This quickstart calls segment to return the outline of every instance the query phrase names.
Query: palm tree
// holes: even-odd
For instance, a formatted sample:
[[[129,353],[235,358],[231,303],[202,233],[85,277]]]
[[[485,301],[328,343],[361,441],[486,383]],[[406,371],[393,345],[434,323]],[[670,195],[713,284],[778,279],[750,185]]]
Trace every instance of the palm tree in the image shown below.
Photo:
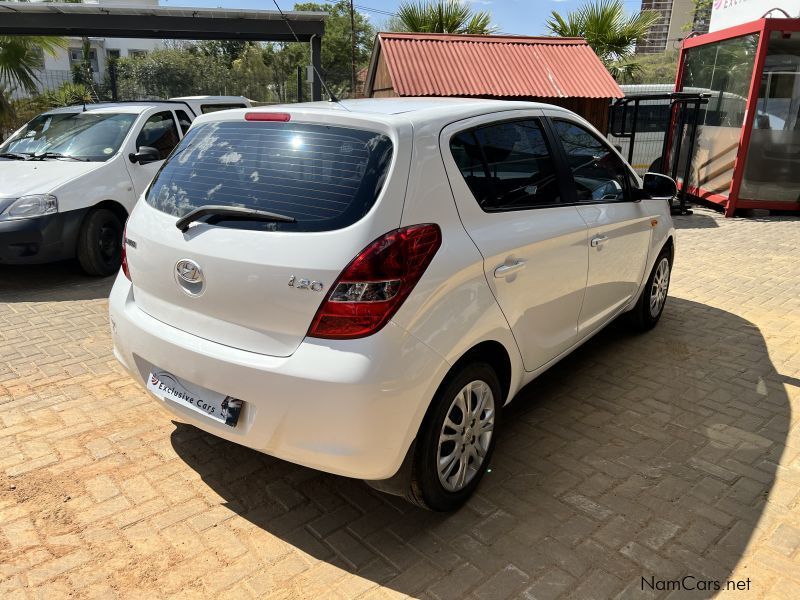
[[[36,93],[37,89],[36,84],[38,80],[37,72],[42,66],[42,52],[55,55],[59,49],[64,48],[66,43],[64,39],[42,36],[0,36],[0,121],[4,120],[13,113],[13,108],[10,102],[10,93],[17,88],[21,88],[30,93]]]
[[[487,11],[474,11],[464,0],[437,0],[435,1],[407,1],[402,3],[398,9],[397,16],[391,24],[391,28],[398,31],[434,33],[469,34],[491,34],[495,29],[491,24],[491,14]]]
[[[595,0],[564,16],[553,10],[545,26],[554,34],[563,37],[584,37],[615,79],[638,72],[639,66],[629,60],[633,54],[636,43],[647,35],[650,29],[661,17],[658,12],[644,11],[631,15],[626,14],[622,0]]]

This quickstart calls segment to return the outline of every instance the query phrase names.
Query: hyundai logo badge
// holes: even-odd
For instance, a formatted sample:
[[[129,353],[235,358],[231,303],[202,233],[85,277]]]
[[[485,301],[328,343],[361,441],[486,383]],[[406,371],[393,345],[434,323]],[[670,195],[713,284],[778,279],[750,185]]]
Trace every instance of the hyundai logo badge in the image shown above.
[[[175,266],[175,276],[178,283],[185,292],[191,295],[198,295],[202,290],[204,282],[204,276],[201,267],[195,262],[189,259],[180,259]]]

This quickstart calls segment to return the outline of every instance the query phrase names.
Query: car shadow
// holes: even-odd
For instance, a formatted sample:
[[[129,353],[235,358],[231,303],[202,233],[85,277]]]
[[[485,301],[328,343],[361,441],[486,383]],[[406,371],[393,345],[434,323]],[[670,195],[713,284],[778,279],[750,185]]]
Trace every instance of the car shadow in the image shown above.
[[[719,226],[715,218],[710,215],[707,210],[702,209],[694,206],[692,214],[686,215],[679,215],[673,216],[673,222],[676,229],[705,229],[718,228]]]
[[[91,300],[108,297],[114,281],[114,276],[101,278],[89,276],[83,273],[76,261],[63,261],[56,263],[41,265],[0,265],[0,302],[37,302]]]
[[[757,326],[735,315],[706,305],[671,297],[659,326],[648,334],[630,334],[621,323],[613,324],[525,388],[505,411],[503,428],[490,469],[472,500],[452,514],[437,514],[412,507],[400,499],[372,491],[366,484],[300,467],[222,440],[179,422],[170,439],[177,454],[240,516],[311,556],[408,595],[431,591],[438,597],[465,597],[463,591],[496,574],[494,594],[503,598],[529,589],[530,597],[553,596],[580,588],[582,595],[608,596],[626,590],[633,595],[653,596],[644,580],[656,585],[689,575],[699,580],[726,581],[741,558],[768,500],[790,425],[790,404]],[[715,591],[696,591],[692,597],[713,597]]]

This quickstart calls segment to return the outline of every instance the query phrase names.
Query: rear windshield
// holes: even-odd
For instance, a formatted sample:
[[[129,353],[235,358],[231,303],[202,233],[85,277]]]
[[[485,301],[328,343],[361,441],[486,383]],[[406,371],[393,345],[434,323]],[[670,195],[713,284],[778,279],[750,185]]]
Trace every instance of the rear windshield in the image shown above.
[[[204,205],[220,205],[253,208],[296,218],[295,223],[214,220],[215,225],[243,227],[257,229],[302,231],[323,231],[343,228],[361,219],[373,205],[383,186],[392,157],[392,143],[387,136],[363,130],[314,124],[223,121],[204,124],[190,130],[161,169],[147,193],[146,201],[155,208],[178,217]]]

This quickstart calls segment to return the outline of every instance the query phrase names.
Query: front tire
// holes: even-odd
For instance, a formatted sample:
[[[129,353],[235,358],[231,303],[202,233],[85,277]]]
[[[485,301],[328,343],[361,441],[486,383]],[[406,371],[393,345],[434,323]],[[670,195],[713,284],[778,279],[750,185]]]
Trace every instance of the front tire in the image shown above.
[[[630,314],[630,322],[636,330],[647,331],[653,328],[659,321],[666,302],[671,275],[672,259],[672,254],[669,248],[664,248],[657,258],[639,299],[635,307]]]
[[[462,505],[476,489],[487,468],[494,449],[499,410],[502,403],[501,388],[497,374],[487,363],[475,362],[466,365],[449,378],[436,395],[418,437],[413,467],[412,479],[408,499],[419,506],[437,511],[450,511]]]
[[[88,214],[83,223],[78,237],[76,254],[80,266],[88,275],[99,276],[108,276],[117,272],[121,264],[121,249],[123,229],[123,224],[114,212],[107,209],[95,209]]]

